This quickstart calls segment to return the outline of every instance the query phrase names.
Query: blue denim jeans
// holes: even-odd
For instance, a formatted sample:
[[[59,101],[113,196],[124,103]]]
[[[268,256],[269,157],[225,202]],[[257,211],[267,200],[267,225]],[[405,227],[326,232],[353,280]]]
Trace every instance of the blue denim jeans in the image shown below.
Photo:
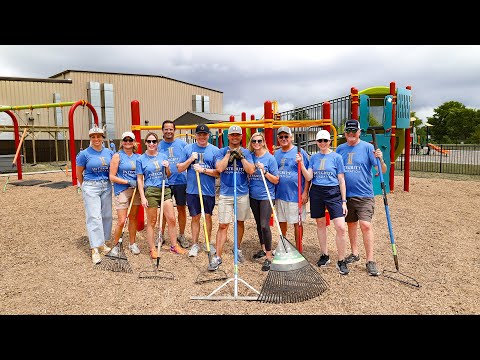
[[[112,187],[111,182],[107,180],[103,181],[87,181],[82,182],[82,195],[85,209],[86,225],[90,246],[91,248],[95,248],[104,245],[105,241],[110,240],[112,227]]]

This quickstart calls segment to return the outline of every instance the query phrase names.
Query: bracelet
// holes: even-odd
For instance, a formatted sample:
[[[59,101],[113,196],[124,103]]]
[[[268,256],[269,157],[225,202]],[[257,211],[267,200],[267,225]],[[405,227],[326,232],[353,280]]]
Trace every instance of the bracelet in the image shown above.
[[[348,201],[346,200],[342,200],[342,202],[346,203]]]
[[[264,170],[263,174],[264,174],[265,177],[268,172],[269,171]]]

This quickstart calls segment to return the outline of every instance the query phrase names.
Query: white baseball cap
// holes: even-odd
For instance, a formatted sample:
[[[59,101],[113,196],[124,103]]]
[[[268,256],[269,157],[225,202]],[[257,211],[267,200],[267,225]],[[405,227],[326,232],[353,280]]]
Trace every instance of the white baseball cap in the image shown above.
[[[103,129],[98,127],[99,126],[95,126],[89,130],[89,136],[95,134],[101,134],[104,138],[105,136]]]
[[[134,141],[136,140],[135,137],[134,133],[129,131],[127,131],[123,133],[121,137],[122,140],[127,137],[129,137],[133,139]]]
[[[330,140],[330,133],[326,130],[321,130],[317,132],[316,136],[316,140],[325,139]]]

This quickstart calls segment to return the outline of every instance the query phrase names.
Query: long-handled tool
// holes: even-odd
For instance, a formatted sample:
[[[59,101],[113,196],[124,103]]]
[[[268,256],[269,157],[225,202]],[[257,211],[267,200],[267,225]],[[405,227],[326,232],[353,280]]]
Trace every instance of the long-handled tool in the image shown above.
[[[14,158],[12,162],[12,167],[14,167],[17,161],[18,155],[19,157],[20,150],[24,140],[25,136],[26,136],[27,128],[25,128],[21,138],[17,147],[17,149]]]
[[[237,232],[238,225],[237,224],[237,187],[236,172],[237,164],[236,162],[237,158],[233,158],[234,194],[234,260],[234,277],[229,279],[216,289],[207,296],[206,297],[198,296],[192,296],[191,299],[204,300],[241,300],[252,301],[258,300],[259,291],[257,290],[245,281],[238,276],[238,267],[237,263],[238,259],[237,240],[238,237]],[[234,282],[234,296],[212,296],[232,281]],[[238,282],[240,281],[247,287],[254,292],[257,296],[238,296]]]
[[[173,273],[164,270],[159,268],[160,258],[160,250],[163,242],[162,240],[163,234],[162,236],[162,231],[164,200],[164,192],[165,188],[166,172],[165,167],[163,167],[162,185],[161,198],[160,213],[158,223],[159,223],[158,236],[159,237],[157,247],[157,254],[156,265],[153,270],[144,270],[139,273],[139,278],[144,279],[167,279],[174,280],[175,278]]]
[[[132,195],[127,212],[126,218],[125,222],[123,226],[122,233],[117,244],[105,255],[105,261],[101,261],[101,266],[103,270],[108,270],[116,272],[124,272],[131,273],[133,272],[125,253],[123,249],[123,238],[126,227],[129,220],[129,216],[136,192],[137,188],[135,188]]]
[[[280,237],[270,269],[266,278],[262,286],[258,300],[267,303],[291,303],[305,301],[318,296],[324,292],[327,288],[327,284],[321,275],[291,243],[283,236],[277,216],[263,172],[261,170],[261,174]]]
[[[303,201],[302,200],[302,184],[301,180],[302,178],[301,169],[299,163],[297,163],[298,172],[298,227],[298,231],[296,245],[297,248],[300,253],[303,251],[302,244],[303,231],[302,214]],[[298,139],[297,141],[297,145],[298,153],[302,157],[300,145],[300,141]]]
[[[211,258],[212,254],[211,254],[207,228],[206,217],[204,209],[203,197],[202,192],[199,172],[195,170],[196,174],[197,184],[199,195],[201,210],[201,216],[203,223],[204,236],[205,236],[206,249],[208,256],[208,263],[210,264],[212,259]],[[214,277],[211,276],[212,272],[207,270],[207,271],[202,273],[197,276],[195,283],[201,284],[212,281],[220,280],[224,280],[228,278],[227,274],[222,270],[218,269],[214,273],[213,271]],[[206,276],[204,275],[209,274]]]
[[[396,271],[383,270],[383,276],[414,287],[421,287],[417,280],[400,272],[399,267],[397,255],[397,251],[393,233],[386,191],[380,160],[377,158],[377,165],[379,173],[385,208],[386,217],[388,226],[393,255]],[[372,133],[372,137],[374,148],[378,149],[376,138],[376,134],[374,129],[369,129]],[[397,274],[401,276],[399,278],[392,274]]]

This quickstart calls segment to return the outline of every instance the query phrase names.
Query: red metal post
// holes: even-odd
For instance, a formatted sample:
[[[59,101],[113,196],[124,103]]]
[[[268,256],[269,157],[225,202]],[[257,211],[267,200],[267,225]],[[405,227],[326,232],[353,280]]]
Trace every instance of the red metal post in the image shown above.
[[[395,154],[395,145],[396,141],[395,136],[396,130],[395,132],[396,126],[396,93],[395,82],[390,82],[390,94],[393,98],[392,103],[392,127],[390,145],[390,185],[390,192],[394,193],[394,176]]]
[[[94,122],[98,127],[98,116],[94,107],[89,103],[83,100],[80,100],[71,106],[68,116],[69,120],[69,136],[70,152],[72,175],[72,185],[75,186],[77,185],[76,164],[76,153],[75,142],[73,117],[75,109],[80,105],[88,107],[92,113],[94,118]]]
[[[251,114],[250,119],[251,121],[255,121],[255,115],[253,114]],[[255,128],[251,128],[251,134],[255,134],[253,133],[257,132],[257,129]]]
[[[140,116],[139,101],[134,99],[131,103],[131,107],[132,125],[140,125]],[[137,231],[143,230],[145,225],[145,211],[142,205],[137,214]],[[135,136],[138,146],[137,153],[141,154],[143,152],[142,147],[143,149],[143,143],[141,137],[141,130],[134,130],[133,132]]]
[[[322,116],[323,120],[331,120],[331,106],[330,102],[327,101],[322,104]],[[328,126],[323,126],[323,129],[330,132],[330,125],[326,125]]]
[[[9,110],[8,110],[4,112],[9,115],[11,118],[13,122],[14,126],[14,131],[15,147],[17,150],[20,143],[19,131],[18,120],[17,120],[15,115]],[[18,156],[16,161],[17,169],[17,178],[18,180],[22,180],[23,176],[22,175],[21,156]]]
[[[245,149],[246,145],[247,131],[249,129],[243,129],[242,132],[242,147],[244,147]],[[246,121],[246,114],[247,113],[243,112],[241,114],[241,121]]]
[[[267,148],[268,148],[269,152],[273,154],[273,128],[269,126],[265,126],[264,129]],[[264,120],[272,120],[273,118],[273,113],[272,102],[270,101],[265,101],[264,104]]]
[[[354,87],[351,87],[351,119],[359,120],[359,100],[358,89]]]

